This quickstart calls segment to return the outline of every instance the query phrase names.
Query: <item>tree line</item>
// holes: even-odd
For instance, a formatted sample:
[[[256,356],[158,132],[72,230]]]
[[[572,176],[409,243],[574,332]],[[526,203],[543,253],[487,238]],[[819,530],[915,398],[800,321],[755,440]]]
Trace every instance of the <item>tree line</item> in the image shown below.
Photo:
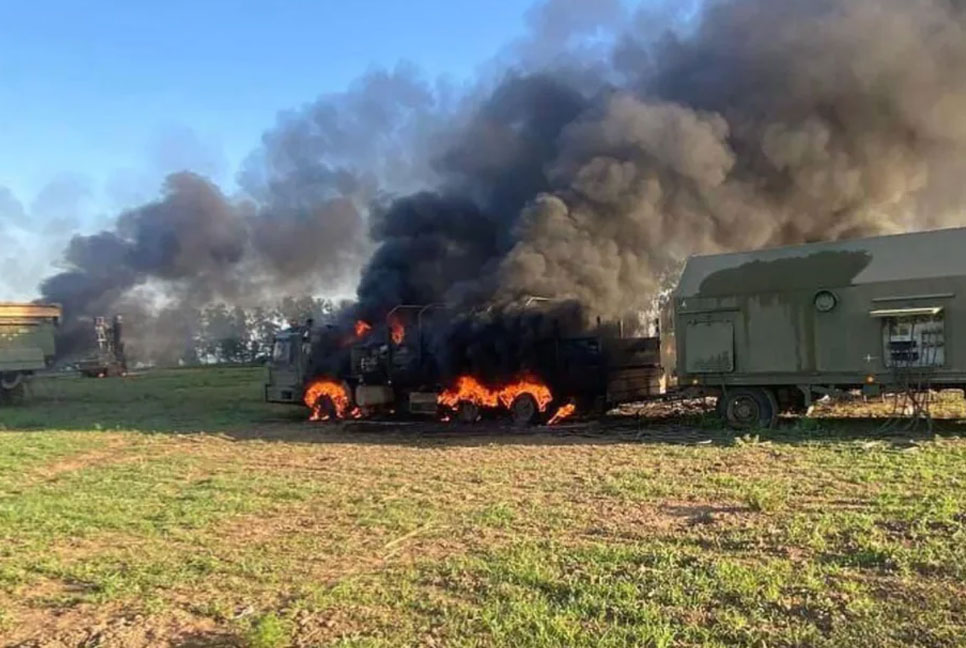
[[[332,318],[337,307],[332,301],[310,297],[286,297],[273,307],[244,308],[223,303],[217,303],[201,308],[179,308],[175,310],[162,310],[156,317],[149,319],[140,317],[126,318],[124,336],[127,355],[131,361],[170,366],[225,363],[261,363],[269,357],[274,337],[278,331],[311,318],[320,323]]]

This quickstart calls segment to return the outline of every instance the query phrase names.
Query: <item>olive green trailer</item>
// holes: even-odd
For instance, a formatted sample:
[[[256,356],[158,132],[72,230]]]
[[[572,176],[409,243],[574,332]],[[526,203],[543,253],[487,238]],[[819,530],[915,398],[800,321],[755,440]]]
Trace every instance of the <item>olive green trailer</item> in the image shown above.
[[[52,361],[55,353],[55,329],[61,317],[61,307],[56,305],[39,304],[5,303],[0,302],[0,404],[19,401],[23,395],[25,379],[37,371],[48,367]]]
[[[687,263],[662,322],[662,362],[669,388],[694,388],[720,395],[720,410],[734,426],[772,425],[780,407],[806,408],[815,395],[862,387],[867,393],[966,385],[966,228],[951,229],[787,247],[751,252],[692,257]]]

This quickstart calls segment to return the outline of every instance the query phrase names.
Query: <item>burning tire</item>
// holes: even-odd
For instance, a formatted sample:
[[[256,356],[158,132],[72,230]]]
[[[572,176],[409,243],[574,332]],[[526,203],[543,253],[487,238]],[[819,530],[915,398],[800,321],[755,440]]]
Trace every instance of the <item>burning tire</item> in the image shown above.
[[[540,410],[536,400],[530,393],[522,393],[515,397],[511,404],[510,408],[513,424],[519,427],[525,427],[537,424],[540,414]]]
[[[479,406],[472,402],[468,401],[461,401],[458,405],[456,415],[458,422],[465,424],[473,424],[479,421],[481,413]]]
[[[327,395],[321,395],[315,402],[313,409],[313,420],[320,421],[328,421],[337,418],[338,411],[332,398]]]

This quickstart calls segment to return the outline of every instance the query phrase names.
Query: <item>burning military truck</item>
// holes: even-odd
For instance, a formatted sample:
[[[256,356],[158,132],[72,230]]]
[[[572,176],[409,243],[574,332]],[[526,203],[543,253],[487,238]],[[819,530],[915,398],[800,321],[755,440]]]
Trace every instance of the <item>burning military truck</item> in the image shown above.
[[[553,311],[487,319],[479,314],[447,315],[441,323],[428,322],[429,314],[447,311],[433,307],[396,308],[380,325],[294,329],[278,337],[265,392],[268,401],[306,403],[318,419],[407,411],[473,421],[491,410],[507,412],[519,423],[549,421],[571,412],[654,398],[717,397],[719,414],[736,428],[774,426],[781,411],[805,411],[816,397],[860,390],[865,394],[903,393],[917,403],[917,415],[927,414],[929,391],[940,388],[966,389],[966,342],[957,334],[959,318],[966,317],[966,227],[690,258],[662,313],[659,338],[627,338],[603,324],[589,334],[574,334],[561,326]],[[500,371],[504,357],[517,358],[515,372]],[[401,316],[407,311],[415,323],[407,326]]]
[[[61,306],[46,304],[0,303],[0,405],[17,403],[23,400],[26,382],[33,374],[50,366],[55,354],[55,332],[62,315]]]
[[[556,423],[579,410],[603,409],[616,403],[652,397],[660,390],[658,338],[622,338],[619,326],[597,325],[591,333],[584,332],[574,313],[556,303],[531,299],[524,305],[461,313],[440,305],[406,305],[394,307],[379,324],[358,320],[349,325],[297,326],[277,335],[264,394],[269,402],[304,403],[312,409],[312,419],[323,420],[397,414],[436,417],[470,423],[489,417],[508,417],[517,424]]]

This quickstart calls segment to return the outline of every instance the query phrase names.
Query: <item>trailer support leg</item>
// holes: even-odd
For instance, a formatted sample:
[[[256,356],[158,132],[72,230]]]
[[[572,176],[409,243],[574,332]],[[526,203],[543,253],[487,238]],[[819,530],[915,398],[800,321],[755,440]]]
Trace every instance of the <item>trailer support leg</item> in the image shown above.
[[[796,385],[803,395],[804,409],[807,412],[811,407],[813,403],[812,394],[812,388],[808,385]]]

